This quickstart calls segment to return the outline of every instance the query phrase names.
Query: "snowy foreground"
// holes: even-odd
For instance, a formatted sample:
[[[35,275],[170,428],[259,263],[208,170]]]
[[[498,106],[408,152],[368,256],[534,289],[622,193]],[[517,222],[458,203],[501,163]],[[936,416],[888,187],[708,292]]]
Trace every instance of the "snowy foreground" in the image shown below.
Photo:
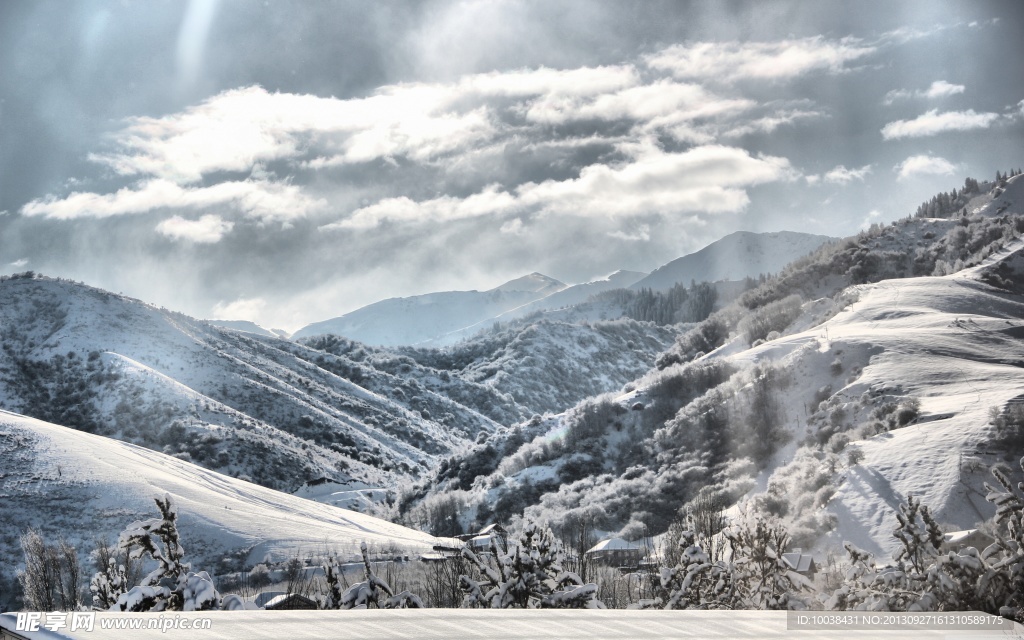
[[[71,638],[154,639],[192,638],[229,639],[294,639],[344,637],[348,639],[390,639],[395,638],[436,639],[547,639],[576,638],[625,640],[651,638],[791,638],[795,640],[852,637],[875,638],[1024,638],[1024,625],[988,631],[981,630],[901,628],[880,625],[869,630],[849,631],[838,627],[832,630],[789,629],[787,611],[702,611],[456,610],[422,609],[387,611],[260,611],[166,614],[98,614],[94,630],[63,634],[44,631],[12,636],[33,639]],[[142,620],[173,617],[190,620],[207,618],[211,620],[209,630],[100,630],[103,620]],[[0,614],[0,630],[14,629],[15,614]]]
[[[248,563],[259,562],[267,557],[278,561],[306,551],[356,551],[361,541],[382,546],[396,544],[408,550],[429,550],[440,541],[430,535],[363,514],[315,502],[232,478],[154,451],[0,410],[0,436],[14,446],[5,457],[3,487],[6,494],[0,505],[11,525],[6,531],[20,531],[41,525],[60,526],[67,536],[88,542],[94,536],[115,534],[133,521],[154,516],[153,497],[170,494],[175,500],[190,557],[209,555],[215,557],[233,548],[250,549]]]

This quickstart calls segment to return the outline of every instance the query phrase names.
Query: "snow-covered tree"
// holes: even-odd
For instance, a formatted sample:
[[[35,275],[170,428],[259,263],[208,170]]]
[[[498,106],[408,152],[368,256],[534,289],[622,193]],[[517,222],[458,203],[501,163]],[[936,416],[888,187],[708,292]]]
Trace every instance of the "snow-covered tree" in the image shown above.
[[[1024,495],[1024,483],[1014,484],[1004,472],[996,467],[993,472],[1003,491],[985,484],[989,492],[987,499],[998,507],[992,527],[996,532],[996,542],[980,552],[971,546],[960,551],[941,552],[942,534],[927,507],[910,496],[897,515],[899,525],[893,533],[903,547],[895,554],[896,565],[879,567],[871,555],[847,544],[851,565],[844,583],[826,603],[826,608],[885,611],[974,610],[996,614],[1024,621]]]
[[[844,545],[850,557],[850,565],[844,585],[837,589],[826,603],[826,607],[832,609],[882,611],[930,611],[938,609],[939,599],[935,597],[929,584],[929,573],[933,570],[943,539],[942,534],[927,507],[908,495],[908,502],[901,505],[897,517],[899,524],[893,533],[903,546],[895,555],[896,565],[879,566],[872,555],[848,543]]]
[[[379,578],[373,570],[370,562],[366,543],[362,542],[360,547],[364,565],[364,581],[352,585],[346,589],[342,590],[340,569],[335,562],[328,562],[323,566],[328,591],[320,600],[319,604],[321,609],[366,609],[372,607],[391,609],[398,608],[421,608],[425,606],[420,597],[408,591],[395,594],[387,582]]]
[[[462,555],[479,569],[479,581],[463,574],[460,579],[460,585],[465,595],[463,606],[491,608],[606,608],[596,597],[598,588],[596,584],[584,584],[577,574],[563,570],[563,554],[561,545],[549,528],[527,520],[518,539],[510,543],[507,551],[501,550],[492,537],[490,559],[478,557],[467,547],[463,548]]]
[[[36,611],[75,610],[80,606],[79,591],[80,568],[76,549],[63,538],[52,544],[47,543],[39,532],[30,529],[20,539],[25,559],[25,569],[19,572],[17,577],[23,592],[26,606]]]
[[[97,538],[95,549],[91,552],[90,557],[94,564],[96,571],[90,581],[90,590],[92,594],[93,608],[99,610],[107,610],[116,603],[118,598],[138,581],[142,569],[141,564],[137,559],[132,559],[127,551],[120,549],[117,544],[111,545],[105,540]]]
[[[129,552],[129,557],[136,559],[148,556],[157,563],[157,567],[136,586],[119,596],[116,602],[110,609],[114,611],[161,611],[170,610],[191,611],[217,609],[221,607],[221,598],[210,577],[205,571],[193,573],[189,564],[183,562],[184,550],[180,543],[176,524],[177,514],[169,494],[162,499],[154,499],[162,517],[133,523],[120,534],[119,546]]]
[[[987,573],[982,577],[981,587],[990,592],[998,603],[998,614],[1024,623],[1024,482],[1014,484],[1002,470],[997,467],[992,471],[1002,490],[985,484],[988,493],[986,499],[994,504],[997,509],[994,519],[997,533],[996,542],[985,550],[982,556],[991,568],[992,574]],[[1024,456],[1018,463],[1024,472]]]
[[[126,568],[124,564],[119,564],[114,557],[109,557],[106,569],[95,573],[90,582],[90,590],[92,594],[94,608],[100,610],[108,610],[115,605],[122,594],[129,589]]]
[[[662,606],[666,609],[715,609],[726,608],[733,602],[735,593],[732,567],[723,560],[714,560],[701,546],[694,531],[688,530],[681,533],[679,545],[682,549],[678,563],[674,568],[662,567],[660,574],[660,585],[662,593],[653,606]]]
[[[741,522],[722,530],[731,547],[731,591],[723,591],[722,603],[730,608],[755,609],[793,609],[806,607],[800,593],[813,588],[809,580],[796,571],[781,557],[789,542],[789,535],[779,522],[758,516],[744,518]]]

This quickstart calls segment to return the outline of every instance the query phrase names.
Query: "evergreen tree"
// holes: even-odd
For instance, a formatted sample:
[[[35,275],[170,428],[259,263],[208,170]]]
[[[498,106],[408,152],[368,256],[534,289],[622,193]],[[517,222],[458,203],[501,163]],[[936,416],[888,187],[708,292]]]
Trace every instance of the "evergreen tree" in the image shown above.
[[[562,569],[563,555],[561,545],[548,527],[542,527],[531,521],[526,521],[518,540],[511,543],[507,551],[500,550],[493,537],[490,551],[491,561],[486,561],[475,554],[467,547],[463,548],[462,555],[478,568],[481,577],[479,581],[464,575],[460,577],[460,585],[465,595],[463,607],[509,608],[606,608],[596,597],[597,584],[584,584],[577,574]]]
[[[982,586],[986,591],[991,591],[1000,615],[1024,623],[1024,482],[1015,485],[1005,473],[997,467],[991,470],[1002,490],[985,484],[988,493],[986,499],[998,508],[993,519],[998,533],[995,544],[984,550],[983,557],[993,570],[993,574],[985,574]],[[1024,456],[1018,463],[1024,472]]]
[[[93,595],[93,608],[100,610],[108,610],[117,603],[120,596],[128,590],[128,582],[125,565],[117,563],[116,558],[110,557],[106,568],[102,571],[97,571],[93,576],[90,582],[90,590]]]
[[[101,610],[107,610],[116,603],[119,597],[133,586],[139,575],[141,568],[139,561],[130,558],[130,554],[119,549],[117,545],[108,545],[105,540],[97,539],[95,549],[92,554],[96,570],[90,582],[94,609]]]
[[[205,571],[193,573],[189,564],[183,562],[184,550],[180,543],[176,524],[177,513],[168,493],[163,500],[155,499],[161,518],[135,522],[122,532],[119,539],[120,548],[127,551],[131,559],[138,559],[148,555],[158,566],[142,580],[141,584],[120,595],[110,610],[129,611],[190,611],[216,609],[221,607],[221,597],[217,592],[210,577]]]

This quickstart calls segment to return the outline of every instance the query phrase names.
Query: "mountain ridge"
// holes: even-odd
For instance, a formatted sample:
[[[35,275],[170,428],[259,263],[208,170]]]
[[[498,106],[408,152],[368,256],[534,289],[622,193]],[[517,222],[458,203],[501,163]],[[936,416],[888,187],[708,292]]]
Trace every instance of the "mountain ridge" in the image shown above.
[[[403,298],[392,298],[371,304],[339,317],[310,324],[292,334],[296,340],[330,333],[374,345],[391,346],[446,346],[471,336],[495,323],[507,322],[530,314],[586,303],[592,296],[618,288],[649,289],[664,293],[678,283],[688,287],[694,281],[740,280],[777,271],[794,259],[806,254],[834,238],[786,231],[758,233],[739,231],[668,263],[649,274],[620,270],[605,278],[569,286],[537,272],[513,280],[487,291],[454,291],[431,293]]]
[[[646,277],[630,286],[634,289],[648,288],[657,291],[666,291],[679,282],[687,286],[693,281],[743,280],[748,277],[773,274],[800,256],[806,255],[825,243],[837,240],[830,237],[789,231],[763,232],[736,231],[694,252],[680,257],[654,270]]]

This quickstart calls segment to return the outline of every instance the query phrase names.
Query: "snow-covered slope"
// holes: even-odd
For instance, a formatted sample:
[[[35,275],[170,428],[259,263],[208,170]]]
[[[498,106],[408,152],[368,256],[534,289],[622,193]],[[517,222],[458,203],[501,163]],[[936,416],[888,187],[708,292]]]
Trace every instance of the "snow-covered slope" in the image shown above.
[[[874,354],[855,383],[843,391],[843,398],[854,400],[861,394],[893,389],[920,401],[920,415],[914,424],[855,444],[864,454],[864,462],[846,470],[828,507],[838,518],[837,537],[866,547],[892,550],[898,545],[892,535],[897,507],[910,494],[931,507],[938,520],[966,530],[992,514],[993,506],[984,500],[983,482],[994,482],[988,470],[991,464],[1022,452],[1000,451],[991,444],[990,409],[1000,409],[1024,391],[1024,298],[985,284],[980,278],[998,262],[1009,260],[1021,265],[1024,243],[1018,242],[987,264],[948,276],[883,282],[858,289],[860,300],[826,324],[828,340],[821,345],[833,351],[870,349]],[[779,341],[789,343],[816,338],[806,332]],[[1024,280],[1024,270],[1015,270],[1017,281]]]
[[[632,284],[633,289],[648,288],[658,291],[664,291],[679,283],[689,286],[691,282],[714,282],[720,280],[738,280],[777,272],[790,262],[813,251],[823,244],[835,239],[830,237],[789,231],[762,233],[738,231],[723,238],[694,253],[683,256],[656,269],[650,275]]]
[[[450,291],[383,300],[336,318],[311,324],[296,331],[292,337],[297,339],[329,334],[337,335],[368,344],[390,346],[426,343],[439,337],[485,320],[565,288],[563,283],[538,273],[534,273],[506,283],[488,291]]]
[[[218,327],[232,329],[269,337],[288,337],[282,336],[274,331],[267,329],[253,322],[244,320],[223,320],[216,319],[212,320],[207,320],[208,323]]]
[[[449,370],[465,380],[490,387],[537,413],[562,411],[585,397],[617,389],[651,367],[657,355],[671,345],[679,329],[627,320],[581,323],[542,320],[508,327],[441,350],[409,350],[410,356],[427,366]]]
[[[352,553],[362,541],[384,545],[392,542],[412,549],[429,549],[437,540],[426,534],[359,513],[319,503],[218,474],[173,457],[103,437],[0,411],[0,455],[4,461],[0,485],[4,535],[0,538],[5,558],[17,558],[17,535],[29,527],[68,538],[84,552],[98,536],[111,540],[131,522],[157,516],[153,499],[169,493],[177,507],[183,546],[196,567],[214,572],[218,567],[216,563],[229,551],[246,550],[247,563],[262,562],[267,555],[276,562],[309,552],[322,553],[329,549]]]
[[[266,486],[295,489],[302,481],[325,476],[341,480],[351,478],[385,487],[430,467],[437,455],[447,455],[475,439],[480,430],[491,431],[498,427],[493,420],[413,381],[287,340],[224,329],[134,300],[72,282],[42,278],[13,278],[0,281],[2,348],[0,352],[0,407],[79,429],[100,433],[183,457],[230,475],[246,475]],[[466,398],[487,397],[487,389],[463,389]]]
[[[1003,450],[988,413],[1024,396],[1024,208],[1024,180],[1017,176],[1001,187],[985,183],[966,218],[906,218],[824,247],[790,265],[682,336],[651,370],[619,391],[588,399],[565,412],[500,432],[439,469],[424,495],[448,492],[468,506],[463,525],[472,528],[522,512],[560,525],[586,519],[603,532],[636,535],[645,530],[663,531],[689,499],[707,489],[716,500],[745,500],[748,509],[785,518],[796,546],[838,547],[843,539],[876,553],[893,550],[896,508],[912,494],[927,504],[943,526],[970,529],[993,512],[983,495],[991,464],[1019,457],[1020,452]]]

